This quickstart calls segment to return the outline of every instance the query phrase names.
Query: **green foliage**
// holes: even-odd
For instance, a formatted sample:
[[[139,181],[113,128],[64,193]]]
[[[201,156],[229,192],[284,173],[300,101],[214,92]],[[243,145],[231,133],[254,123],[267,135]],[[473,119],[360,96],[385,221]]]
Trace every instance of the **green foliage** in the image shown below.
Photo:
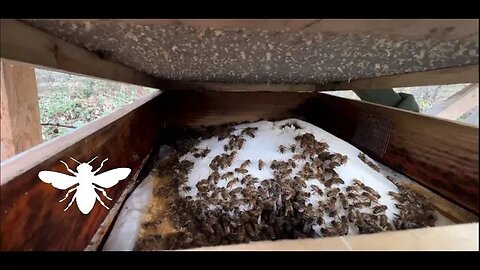
[[[65,74],[37,69],[36,72],[39,91],[39,100],[41,123],[60,124],[70,126],[79,127],[106,115],[143,96],[157,90],[148,88],[141,87],[120,83]],[[42,125],[42,133],[44,141],[66,134],[74,130],[70,128]]]

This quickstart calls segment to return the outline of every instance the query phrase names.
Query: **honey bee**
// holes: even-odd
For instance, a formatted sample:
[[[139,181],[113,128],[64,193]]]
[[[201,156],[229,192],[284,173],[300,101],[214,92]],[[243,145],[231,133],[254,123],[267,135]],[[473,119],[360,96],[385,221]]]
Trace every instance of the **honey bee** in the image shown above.
[[[251,182],[253,178],[252,177],[249,173],[248,175],[247,175],[241,179],[241,184],[243,184],[247,183],[247,184]]]
[[[236,167],[235,172],[243,174],[247,174],[248,172],[248,170],[246,169],[237,168]]]
[[[333,180],[331,179],[327,180],[323,183],[327,188],[328,186],[328,188],[332,186],[333,182]]]
[[[300,176],[295,176],[294,179],[295,183],[299,185],[304,188],[308,187],[307,186],[307,185],[304,178]]]
[[[380,215],[377,216],[379,221],[379,225],[383,227],[387,227],[389,222],[388,221],[388,217],[384,214]]]
[[[269,188],[270,186],[270,181],[272,180],[267,179],[266,180],[262,180],[260,183],[260,185],[266,188]]]
[[[292,215],[293,215],[294,211],[292,204],[290,201],[291,200],[286,200],[285,203],[285,216]]]
[[[295,160],[305,160],[306,158],[307,157],[303,154],[296,154],[291,157]]]
[[[372,202],[373,200],[373,202],[377,202],[378,200],[378,198],[371,194],[367,192],[361,192],[363,193],[359,196],[361,196],[368,199]]]
[[[368,161],[367,164],[369,167],[378,172],[380,172],[380,167],[376,164],[370,161]]]
[[[208,176],[208,181],[215,182],[216,185],[219,179],[220,181],[220,173],[219,175],[218,171],[216,171],[212,173]]]
[[[231,188],[234,184],[238,182],[239,179],[237,178],[235,178],[233,179],[228,182],[226,187],[229,188]]]
[[[365,186],[360,180],[356,179],[355,178],[352,182],[352,185],[356,185],[360,187],[361,188],[363,188]]]
[[[314,192],[318,194],[320,196],[324,195],[323,194],[323,192],[319,186],[315,185],[311,184],[313,185],[310,185],[310,186]]]
[[[401,203],[404,203],[406,200],[406,198],[399,193],[393,192],[394,191],[389,191],[388,194]]]
[[[353,210],[349,210],[347,213],[347,217],[349,222],[354,222],[356,219],[356,215],[354,211]]]
[[[265,165],[264,161],[260,159],[259,158],[258,165],[258,169],[261,170],[262,170]]]
[[[218,129],[215,131],[215,135],[218,136],[218,141],[220,141],[225,139],[236,129],[232,126],[226,126],[228,127],[223,127]]]
[[[287,163],[289,164],[291,168],[296,168],[296,164],[294,160],[292,159],[288,159]]]
[[[181,189],[182,191],[186,193],[190,193],[190,192],[192,188],[189,186],[183,186]]]
[[[359,191],[360,189],[361,188],[355,185],[351,185],[353,186],[348,186],[346,189],[347,193],[352,193],[356,191]]]
[[[275,176],[280,179],[283,179],[288,176],[292,173],[292,169],[287,169],[289,170],[275,171],[274,174]]]
[[[271,163],[270,168],[273,170],[279,169],[280,164],[281,163],[276,160],[273,160]]]
[[[371,202],[367,201],[368,202],[354,202],[354,207],[359,208],[365,207],[369,207],[371,206]]]
[[[366,191],[371,193],[373,194],[377,193],[374,189],[368,186],[364,185],[362,188]]]
[[[291,152],[294,153],[296,150],[296,145],[295,144],[291,144],[289,147]]]
[[[213,190],[211,194],[211,197],[214,198],[219,197],[217,196],[221,193],[221,189],[219,188],[217,188]]]
[[[249,136],[253,138],[255,138],[255,131],[259,130],[258,129],[258,127],[248,127],[244,129],[243,129],[241,133],[242,134],[248,135]]]
[[[179,171],[184,174],[189,174],[193,168],[194,162],[192,162],[188,160],[184,160],[180,162],[179,167]]]
[[[264,228],[265,234],[270,238],[268,239],[275,240],[276,238],[276,236],[274,231],[272,227],[271,226],[267,226]]]
[[[385,177],[392,182],[392,183],[397,184],[398,180],[392,176],[389,175]]]
[[[200,157],[204,158],[205,157],[211,152],[211,150],[207,148],[203,150],[197,149],[199,148],[193,148],[195,149],[191,151],[194,152],[196,152],[192,155],[196,158],[200,158]]]
[[[221,179],[226,179],[230,178],[234,176],[234,173],[232,172],[228,172],[224,173],[221,177]]]
[[[248,160],[244,161],[240,166],[241,169],[244,169],[251,164],[251,162],[248,158]]]
[[[320,230],[323,235],[327,237],[332,236],[336,236],[338,235],[337,232],[336,228],[332,227],[322,227]]]
[[[366,162],[367,160],[367,159],[364,153],[360,152],[358,155],[358,157],[361,161]]]
[[[242,191],[242,187],[238,187],[230,191],[230,195],[233,195],[241,192]]]
[[[227,192],[226,188],[222,188],[221,190],[221,194],[224,200],[227,201],[230,199],[230,195],[228,191]]]
[[[278,146],[278,150],[281,154],[285,153],[286,149],[286,147],[282,145],[280,145]]]
[[[332,179],[334,177],[339,177],[338,173],[333,169],[328,169],[328,168],[324,170],[325,174],[331,174]]]
[[[338,188],[334,188],[336,189],[332,189],[330,190],[326,193],[327,197],[330,197],[337,196],[337,195],[340,191],[340,189]]]
[[[344,181],[339,177],[334,177],[331,179],[334,184],[344,184]]]
[[[344,194],[340,192],[339,194],[340,202],[341,203],[343,208],[345,209],[343,210],[347,210],[349,208],[349,204],[347,199],[345,195]]]
[[[324,208],[329,217],[335,217],[337,214],[338,213],[336,208],[335,207],[335,203],[330,202],[325,205],[326,207]]]
[[[375,206],[372,208],[372,212],[375,214],[378,214],[386,211],[389,208],[385,205],[377,205],[379,206]]]
[[[203,157],[203,158],[207,156],[211,151],[209,148],[204,149],[201,153],[201,157]]]

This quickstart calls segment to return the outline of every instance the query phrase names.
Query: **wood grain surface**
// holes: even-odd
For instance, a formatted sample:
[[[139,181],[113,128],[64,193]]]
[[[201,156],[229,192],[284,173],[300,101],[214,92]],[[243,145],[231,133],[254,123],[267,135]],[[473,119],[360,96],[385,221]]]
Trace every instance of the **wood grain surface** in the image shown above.
[[[21,168],[26,160],[30,159],[28,152],[6,165],[2,164],[2,179],[4,170],[11,176],[16,174],[13,178],[0,186],[0,250],[83,250],[87,245],[107,215],[109,211],[97,202],[91,212],[87,215],[82,214],[75,204],[64,213],[65,208],[72,197],[61,203],[58,202],[67,193],[41,181],[38,177],[39,171],[48,170],[68,174],[64,165],[59,160],[65,161],[73,170],[78,165],[68,158],[72,157],[82,162],[87,162],[96,156],[100,157],[90,164],[97,169],[103,159],[110,158],[99,173],[118,167],[127,167],[133,169],[127,179],[106,190],[112,201],[104,200],[107,206],[113,206],[140,167],[144,159],[150,152],[161,131],[156,122],[152,120],[160,99],[153,99],[134,109],[122,117],[110,123],[105,125],[105,120],[92,123],[63,137],[75,141],[72,145],[57,153],[51,144],[41,144],[30,152],[40,151],[46,153],[43,160],[36,160],[40,163],[30,168]],[[82,129],[94,129],[92,133],[84,138],[78,138],[75,133],[82,133]],[[106,117],[115,118],[115,113]],[[62,140],[61,136],[58,141]]]

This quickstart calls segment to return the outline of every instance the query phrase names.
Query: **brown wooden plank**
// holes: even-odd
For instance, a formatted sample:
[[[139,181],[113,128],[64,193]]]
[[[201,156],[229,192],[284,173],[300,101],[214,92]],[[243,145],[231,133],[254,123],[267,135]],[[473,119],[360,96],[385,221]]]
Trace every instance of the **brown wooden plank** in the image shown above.
[[[445,68],[420,72],[415,72],[396,75],[355,80],[348,82],[340,82],[328,83],[323,85],[319,85],[318,88],[325,91],[342,90],[369,89],[386,89],[400,87],[408,87],[434,85],[454,84],[465,83],[475,83],[479,81],[479,70],[478,65],[470,65],[468,66]]]
[[[213,91],[236,92],[310,92],[321,91],[322,87],[312,84],[257,84],[253,83],[249,84],[245,83],[225,83],[203,82],[199,82],[165,81],[162,86],[162,89],[167,90],[192,91],[190,90],[201,91]]]
[[[478,106],[478,96],[479,88],[478,83],[474,84],[470,84],[465,87],[453,95],[438,104],[434,104],[434,106],[424,113],[426,114],[452,120],[457,120],[461,116],[466,113]]]
[[[5,160],[42,142],[42,135],[40,123],[39,101],[34,67],[26,64],[15,64],[9,61],[1,61],[1,78],[0,82],[1,88],[1,143],[1,161]]]
[[[254,121],[261,119],[269,120],[280,119],[288,117],[301,117],[302,112],[297,110],[309,98],[316,97],[317,93],[304,93],[286,92],[282,93],[264,92],[210,92],[188,91],[165,91],[163,94],[166,101],[164,106],[160,108],[160,114],[166,128],[196,127],[223,124],[231,122]]]
[[[172,92],[165,92],[166,104],[160,108],[164,127],[170,128],[193,127],[245,121],[255,121],[261,119],[273,120],[294,117],[302,118],[311,123],[354,145],[382,163],[410,177],[423,185],[466,208],[478,214],[478,128],[436,118],[360,101],[349,100],[328,95],[311,93],[274,93],[264,92],[260,93],[248,92],[244,93],[224,92]]]
[[[37,174],[44,169],[68,174],[64,165],[58,161],[63,160],[72,168],[76,168],[76,164],[69,158],[70,156],[84,163],[98,155],[98,159],[91,164],[96,169],[104,158],[109,158],[100,172],[119,167],[127,167],[133,169],[128,178],[106,191],[113,201],[104,200],[108,206],[113,206],[125,188],[140,168],[143,160],[151,152],[161,130],[156,121],[152,120],[161,100],[156,93],[126,106],[75,131],[68,135],[57,138],[35,147],[1,164],[0,209],[0,250],[83,250],[87,245],[109,212],[97,202],[91,212],[87,215],[82,214],[74,204],[64,213],[64,209],[70,200],[58,203],[65,195],[65,191],[59,190],[41,181]]]
[[[478,82],[478,65],[471,65],[469,66],[457,67],[417,72],[374,78],[355,80],[348,82],[337,82],[320,85],[310,84],[267,84],[225,83],[203,82],[185,82],[165,81],[162,85],[162,89],[167,90],[189,90],[212,91],[241,92],[303,92],[329,91],[342,90],[352,90],[361,89],[382,90],[398,87],[406,87],[436,85],[464,83]]]
[[[150,87],[159,88],[158,80],[148,75],[117,63],[101,59],[100,57],[86,50],[36,29],[16,20],[6,20],[2,19],[0,30],[0,56],[4,58],[24,62],[62,71],[75,73],[139,85]]]
[[[479,224],[475,223],[426,228],[369,234],[313,239],[284,240],[274,241],[261,241],[244,244],[218,246],[193,249],[191,250],[200,251],[219,250],[228,251],[261,250],[265,251],[270,250],[293,250],[297,251],[308,250],[464,250],[479,251],[479,245],[478,236]]]
[[[140,25],[190,26],[190,27],[222,29],[259,29],[273,31],[285,31],[326,32],[344,34],[394,35],[415,38],[433,38],[451,40],[467,40],[478,41],[478,20],[474,19],[239,19],[127,19],[97,19],[95,20],[75,20],[78,21],[91,21],[106,23],[124,23]]]
[[[6,159],[15,155],[15,151],[14,138],[12,131],[11,123],[10,118],[11,120],[10,112],[8,104],[8,99],[7,92],[4,86],[4,82],[3,61],[1,61],[1,69],[0,73],[1,79],[0,85],[1,89],[0,103],[1,101],[0,112],[1,117],[0,119],[1,127],[0,131],[1,137],[1,161]]]
[[[115,204],[111,209],[106,217],[101,224],[89,243],[85,249],[85,251],[92,251],[99,250],[100,247],[113,227],[114,224],[126,200],[140,183],[142,179],[138,177],[140,173],[140,170],[137,171],[133,178],[131,178],[135,180],[129,183],[125,188]],[[143,160],[140,167],[144,167],[150,157],[152,156],[150,152]]]

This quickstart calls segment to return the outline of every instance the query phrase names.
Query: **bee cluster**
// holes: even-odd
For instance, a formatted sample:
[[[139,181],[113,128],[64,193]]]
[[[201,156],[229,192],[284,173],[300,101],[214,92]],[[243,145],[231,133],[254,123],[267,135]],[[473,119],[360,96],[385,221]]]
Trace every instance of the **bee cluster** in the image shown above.
[[[435,226],[436,220],[435,211],[432,205],[427,201],[425,197],[411,190],[408,186],[389,177],[389,179],[396,185],[400,192],[389,192],[389,195],[393,197],[398,202],[395,207],[399,209],[399,214],[395,214],[396,217],[393,222],[396,228],[401,229],[411,229]]]
[[[354,229],[359,233],[372,233],[384,231],[431,226],[435,224],[433,209],[424,198],[398,183],[399,193],[388,193],[397,202],[398,213],[393,221],[388,219],[386,213],[388,206],[379,203],[380,194],[356,178],[347,186],[334,169],[347,163],[348,156],[329,152],[329,145],[325,142],[316,141],[314,134],[308,133],[296,136],[293,144],[287,146],[278,145],[278,153],[284,154],[290,151],[292,158],[268,161],[251,159],[245,160],[236,169],[228,170],[248,137],[255,138],[256,127],[247,127],[236,135],[232,134],[235,130],[231,125],[215,131],[212,136],[217,136],[219,141],[229,139],[223,148],[225,152],[214,157],[209,164],[210,172],[208,177],[198,181],[193,189],[187,181],[194,164],[193,161],[174,159],[159,170],[172,179],[168,186],[155,191],[154,195],[169,198],[167,217],[172,222],[176,232],[162,237],[147,235],[138,241],[137,246],[139,250],[152,248],[154,242],[164,241],[168,249],[178,249],[265,240],[308,238],[346,235]],[[186,143],[195,157],[205,157],[211,151],[207,149],[197,149],[191,139]],[[250,172],[255,166],[260,170],[271,170],[273,178],[260,179]]]
[[[358,158],[359,156],[359,159],[369,166],[369,167],[378,172],[380,171],[380,167],[378,165],[371,161],[367,159],[366,155],[363,153],[359,153]]]

